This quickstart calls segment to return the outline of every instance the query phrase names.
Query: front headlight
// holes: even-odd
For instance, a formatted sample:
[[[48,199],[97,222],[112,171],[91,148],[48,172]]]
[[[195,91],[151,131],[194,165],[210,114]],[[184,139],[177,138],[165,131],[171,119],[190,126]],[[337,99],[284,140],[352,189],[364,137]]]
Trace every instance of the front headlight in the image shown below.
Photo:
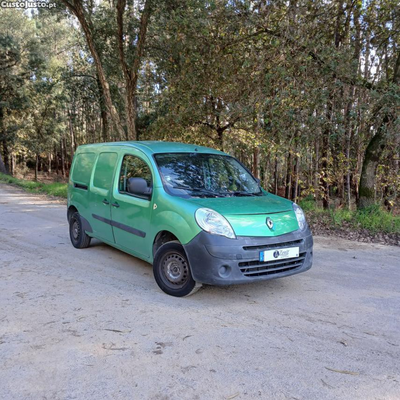
[[[198,225],[205,231],[211,234],[213,234],[227,237],[228,238],[235,239],[236,237],[234,232],[231,226],[227,220],[221,215],[215,211],[211,209],[205,208],[198,208],[195,213],[195,218]]]
[[[304,230],[306,228],[307,224],[304,212],[303,211],[296,203],[293,203],[293,209],[295,213],[298,222],[299,228],[300,230]]]

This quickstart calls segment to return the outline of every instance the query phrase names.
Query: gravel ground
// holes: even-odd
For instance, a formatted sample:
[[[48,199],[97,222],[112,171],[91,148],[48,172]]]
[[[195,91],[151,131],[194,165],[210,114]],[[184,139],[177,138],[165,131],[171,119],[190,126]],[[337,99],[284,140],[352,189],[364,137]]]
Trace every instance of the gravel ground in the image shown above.
[[[314,268],[303,274],[256,284],[227,287],[206,287],[190,298],[173,298],[162,293],[155,284],[150,265],[98,242],[84,250],[76,250],[69,243],[65,204],[0,183],[0,399],[330,399],[400,399],[400,248],[352,242],[341,239],[315,237]]]

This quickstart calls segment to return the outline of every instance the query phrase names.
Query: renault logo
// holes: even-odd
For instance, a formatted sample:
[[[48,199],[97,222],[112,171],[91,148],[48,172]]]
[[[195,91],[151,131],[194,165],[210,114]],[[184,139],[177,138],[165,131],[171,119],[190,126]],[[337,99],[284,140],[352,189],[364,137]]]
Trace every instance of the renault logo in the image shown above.
[[[266,224],[270,230],[274,230],[274,223],[271,218],[267,217],[266,222]]]

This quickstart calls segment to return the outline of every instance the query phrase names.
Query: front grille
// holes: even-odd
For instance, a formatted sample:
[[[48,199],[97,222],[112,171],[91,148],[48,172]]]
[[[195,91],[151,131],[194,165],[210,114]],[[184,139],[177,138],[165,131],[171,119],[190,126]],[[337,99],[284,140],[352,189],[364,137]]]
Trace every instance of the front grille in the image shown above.
[[[243,249],[247,251],[252,250],[268,250],[280,248],[292,247],[299,246],[303,243],[303,239],[298,239],[300,240],[296,240],[287,242],[281,242],[273,244],[263,244],[251,246],[244,246]]]
[[[264,262],[265,261],[253,261],[241,262],[238,264],[241,271],[245,276],[250,277],[269,275],[295,270],[301,268],[304,262],[306,256],[306,252],[302,252],[304,253],[300,253],[299,257],[287,259],[280,260],[276,260]]]

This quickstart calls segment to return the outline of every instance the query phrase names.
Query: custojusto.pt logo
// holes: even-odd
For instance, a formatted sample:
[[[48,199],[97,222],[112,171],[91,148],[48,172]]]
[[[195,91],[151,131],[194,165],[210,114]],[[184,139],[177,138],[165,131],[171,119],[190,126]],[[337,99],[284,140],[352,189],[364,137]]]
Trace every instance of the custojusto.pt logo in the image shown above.
[[[49,9],[57,7],[55,2],[35,1],[1,1],[0,4],[1,8],[21,8],[25,9],[32,8],[47,8]]]

